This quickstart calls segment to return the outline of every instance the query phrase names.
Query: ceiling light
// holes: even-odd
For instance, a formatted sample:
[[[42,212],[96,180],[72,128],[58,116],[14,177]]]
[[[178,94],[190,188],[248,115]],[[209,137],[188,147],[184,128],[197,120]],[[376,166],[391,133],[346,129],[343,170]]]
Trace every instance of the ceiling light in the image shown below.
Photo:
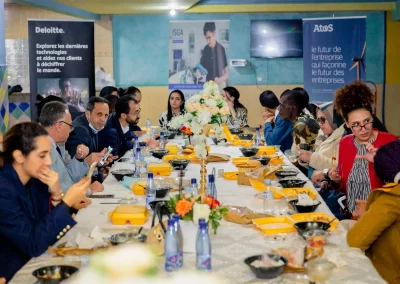
[[[170,15],[173,16],[176,14],[176,11],[173,9],[170,10]]]

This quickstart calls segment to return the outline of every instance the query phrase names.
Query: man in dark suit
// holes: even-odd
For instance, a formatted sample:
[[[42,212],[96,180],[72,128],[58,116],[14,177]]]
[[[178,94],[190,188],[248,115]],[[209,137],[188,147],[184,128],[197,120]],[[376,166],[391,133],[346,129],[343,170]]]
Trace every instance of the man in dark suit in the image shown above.
[[[140,104],[142,99],[142,95],[140,90],[137,88],[133,86],[130,87],[125,90],[123,97],[124,96],[130,96],[134,98],[139,106]],[[134,121],[130,127],[131,131],[134,131],[135,135],[140,137],[143,133],[141,129],[138,125],[140,118],[140,111],[138,115],[137,113],[135,120]]]

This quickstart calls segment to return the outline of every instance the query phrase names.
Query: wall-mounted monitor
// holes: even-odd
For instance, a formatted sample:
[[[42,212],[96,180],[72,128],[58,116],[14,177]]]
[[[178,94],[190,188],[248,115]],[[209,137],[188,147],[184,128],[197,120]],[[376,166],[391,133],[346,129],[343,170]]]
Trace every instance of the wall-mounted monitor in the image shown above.
[[[268,58],[291,57],[303,57],[303,43],[302,24],[302,20],[251,20],[251,38],[250,57]]]

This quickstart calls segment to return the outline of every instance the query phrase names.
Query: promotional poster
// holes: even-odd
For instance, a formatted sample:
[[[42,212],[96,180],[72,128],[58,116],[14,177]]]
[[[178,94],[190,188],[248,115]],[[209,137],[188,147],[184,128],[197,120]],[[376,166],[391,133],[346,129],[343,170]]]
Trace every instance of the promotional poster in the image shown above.
[[[184,93],[185,97],[189,97],[201,90],[204,83],[210,80],[217,82],[221,89],[227,86],[229,75],[228,70],[229,50],[229,20],[222,20],[218,21],[170,21],[170,28],[169,65],[169,91],[179,89]]]
[[[73,117],[75,117],[86,109],[87,103],[90,97],[95,95],[94,60],[94,21],[64,21],[42,20],[28,20],[29,40],[30,85],[31,93],[31,111],[32,121],[37,121],[37,113],[36,109],[37,95],[44,97],[51,95],[62,97],[67,103]]]
[[[310,96],[310,102],[318,104],[329,101],[332,101],[335,90],[357,79],[365,79],[366,68],[365,64],[366,60],[366,17],[353,17],[351,18],[331,18],[309,19],[303,19],[303,42],[304,76],[304,87],[308,92]]]

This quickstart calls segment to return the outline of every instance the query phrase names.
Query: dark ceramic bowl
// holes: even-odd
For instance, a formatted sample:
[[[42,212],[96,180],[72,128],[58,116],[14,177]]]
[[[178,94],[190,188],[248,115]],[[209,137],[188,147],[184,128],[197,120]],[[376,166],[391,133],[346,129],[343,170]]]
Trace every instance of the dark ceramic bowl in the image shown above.
[[[259,161],[262,165],[267,166],[270,161],[272,159],[266,156],[254,156],[249,159],[254,160],[255,160]]]
[[[251,140],[253,138],[253,134],[239,134],[238,136],[240,140]]]
[[[240,148],[240,150],[245,157],[250,157],[254,156],[258,152],[258,148],[254,147],[242,147],[244,148]]]
[[[290,203],[290,204],[293,208],[293,209],[299,213],[310,213],[315,211],[321,203],[320,201],[315,201],[318,202],[314,205],[297,205],[298,200],[292,200],[288,202]]]
[[[177,134],[177,132],[175,131],[171,131],[172,130],[168,131],[165,131],[164,133],[164,137],[167,139],[174,139]]]
[[[111,172],[113,175],[117,180],[117,181],[121,181],[125,175],[126,176],[130,177],[134,176],[135,171],[128,169],[119,169]]]
[[[170,152],[168,151],[170,150],[151,150],[150,153],[151,153],[153,157],[160,159],[161,159]]]
[[[163,207],[162,205],[161,214],[164,215],[170,215],[170,211],[168,209],[168,201],[162,200],[156,200],[149,203],[149,204],[152,210],[154,211],[156,207],[156,206],[158,203],[162,203]]]
[[[275,175],[280,178],[292,177],[296,177],[298,173],[296,170],[279,170],[275,172]]]
[[[55,265],[53,266],[48,266],[40,268],[36,270],[32,273],[37,279],[36,283],[51,284],[55,284],[67,279],[73,274],[79,271],[79,269],[73,266],[61,265]]]
[[[247,264],[250,268],[257,278],[264,279],[272,279],[277,277],[282,273],[284,268],[288,262],[287,259],[279,255],[271,254],[267,254],[270,258],[276,261],[281,260],[282,260],[284,264],[280,266],[270,267],[256,267],[250,264],[252,263],[256,260],[262,260],[263,256],[264,255],[258,255],[249,257],[244,260],[245,264]]]
[[[171,187],[167,186],[162,186],[164,187],[157,188],[156,191],[156,198],[163,198],[168,194],[171,189]]]
[[[279,182],[282,186],[284,188],[299,188],[304,187],[304,185],[308,182],[298,179],[280,179]]]
[[[172,159],[174,160],[170,160],[169,163],[173,166],[174,170],[180,170],[180,167],[183,166],[183,170],[184,168],[185,170],[190,162],[190,160],[182,159]]]
[[[232,133],[231,134],[235,135],[243,133],[244,131],[240,129],[235,129],[232,128],[228,130]]]
[[[308,222],[299,222],[294,224],[294,226],[300,235],[305,239],[306,239],[307,233],[308,235],[310,231],[319,230],[327,231],[330,227],[330,224],[324,222],[310,221]]]

